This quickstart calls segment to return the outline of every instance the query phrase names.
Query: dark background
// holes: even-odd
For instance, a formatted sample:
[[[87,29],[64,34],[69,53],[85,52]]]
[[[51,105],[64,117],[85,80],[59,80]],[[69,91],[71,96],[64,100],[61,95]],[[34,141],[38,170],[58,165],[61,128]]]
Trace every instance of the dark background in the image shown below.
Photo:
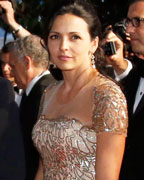
[[[58,2],[63,1],[61,0],[10,0],[14,2],[15,12],[16,16],[15,17],[18,23],[19,23],[29,30],[30,32],[38,35],[43,36],[44,32],[44,22],[46,17],[48,17],[51,11],[52,7],[58,4]],[[99,16],[102,23],[102,27],[104,28],[109,24],[113,24],[119,21],[125,17],[126,17],[127,11],[127,5],[128,1],[126,0],[91,0],[97,7]],[[4,28],[6,31],[10,31],[10,30],[0,19],[0,26]]]
[[[10,0],[8,1],[12,1],[14,9],[15,9],[15,15],[16,21],[24,27],[29,31],[34,34],[36,34],[42,37],[44,37],[46,28],[45,27],[45,23],[48,16],[49,18],[52,8],[55,6],[60,2],[64,0]],[[112,25],[121,20],[127,16],[127,9],[129,0],[90,0],[94,3],[93,4],[97,6],[98,13],[101,21],[102,23],[102,30],[104,30],[107,25],[112,24]],[[6,42],[7,38],[7,34],[11,32],[11,31],[7,25],[0,19],[0,27],[4,28],[5,34],[3,40],[3,44]],[[0,76],[1,74],[1,69],[0,71]],[[70,0],[65,0],[68,1]]]

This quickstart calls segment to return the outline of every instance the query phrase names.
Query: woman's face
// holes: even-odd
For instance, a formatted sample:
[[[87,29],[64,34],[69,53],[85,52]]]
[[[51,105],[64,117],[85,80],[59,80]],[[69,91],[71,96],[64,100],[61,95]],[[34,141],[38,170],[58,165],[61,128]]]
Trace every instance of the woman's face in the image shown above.
[[[57,19],[55,19],[48,37],[48,47],[51,61],[59,68],[62,70],[71,70],[77,68],[86,68],[91,66],[91,56],[95,51],[97,49],[98,43],[98,38],[92,41],[88,30],[88,26],[86,22],[81,18],[71,14],[66,14],[64,15],[60,15],[55,18]]]

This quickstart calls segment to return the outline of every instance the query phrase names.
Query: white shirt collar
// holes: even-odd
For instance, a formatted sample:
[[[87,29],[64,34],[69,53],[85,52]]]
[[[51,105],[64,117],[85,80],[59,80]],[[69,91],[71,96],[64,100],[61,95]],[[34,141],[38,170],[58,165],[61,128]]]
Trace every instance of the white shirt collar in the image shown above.
[[[118,75],[115,70],[114,72],[115,76],[115,80],[118,81],[119,81],[126,77],[129,73],[133,67],[131,62],[127,59],[125,59],[128,63],[128,67],[127,68],[122,74]]]
[[[26,94],[27,96],[31,93],[30,92],[38,80],[45,75],[50,74],[50,73],[47,69],[46,71],[40,74],[39,74],[32,79],[28,85],[26,89]]]

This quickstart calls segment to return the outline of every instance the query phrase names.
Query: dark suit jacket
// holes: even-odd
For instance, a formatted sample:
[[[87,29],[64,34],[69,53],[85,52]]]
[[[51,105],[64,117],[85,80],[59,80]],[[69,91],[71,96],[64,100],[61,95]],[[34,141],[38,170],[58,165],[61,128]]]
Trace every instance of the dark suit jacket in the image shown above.
[[[26,163],[26,180],[34,180],[38,167],[39,159],[39,155],[36,149],[33,144],[32,139],[32,130],[35,123],[36,123],[39,110],[40,103],[41,97],[45,88],[52,82],[54,81],[54,80],[51,75],[45,75],[35,84],[30,93],[22,104],[20,104],[20,118],[22,130],[23,134],[25,151]]]
[[[14,98],[13,89],[10,82],[9,81],[5,79],[0,77],[0,180],[24,180],[25,178],[25,173],[24,154],[24,150],[22,138],[22,134],[20,130],[20,126],[18,110],[17,104],[15,103]]]
[[[125,152],[121,170],[120,179],[121,180],[137,180],[144,179],[144,165],[143,167],[144,159],[144,98],[143,96],[134,114],[133,113],[133,107],[137,90],[139,84],[140,78],[138,71],[135,67],[127,77],[123,80],[122,81],[123,86],[125,95],[126,95],[128,106],[129,115],[129,119],[128,136],[127,136]]]

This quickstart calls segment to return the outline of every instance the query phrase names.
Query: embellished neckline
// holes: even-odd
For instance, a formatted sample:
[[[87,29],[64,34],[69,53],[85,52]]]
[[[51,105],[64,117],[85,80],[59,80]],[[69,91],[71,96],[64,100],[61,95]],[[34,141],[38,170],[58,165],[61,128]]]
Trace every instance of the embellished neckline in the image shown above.
[[[46,115],[41,114],[39,120],[39,121],[43,120],[44,121],[49,121],[51,123],[56,123],[54,122],[59,123],[57,122],[61,123],[64,122],[71,123],[75,122],[79,124],[82,128],[94,129],[94,123],[93,121],[91,125],[85,124],[82,123],[82,121],[81,123],[79,119],[73,117],[69,117],[62,115],[58,117],[52,118],[47,118]]]

